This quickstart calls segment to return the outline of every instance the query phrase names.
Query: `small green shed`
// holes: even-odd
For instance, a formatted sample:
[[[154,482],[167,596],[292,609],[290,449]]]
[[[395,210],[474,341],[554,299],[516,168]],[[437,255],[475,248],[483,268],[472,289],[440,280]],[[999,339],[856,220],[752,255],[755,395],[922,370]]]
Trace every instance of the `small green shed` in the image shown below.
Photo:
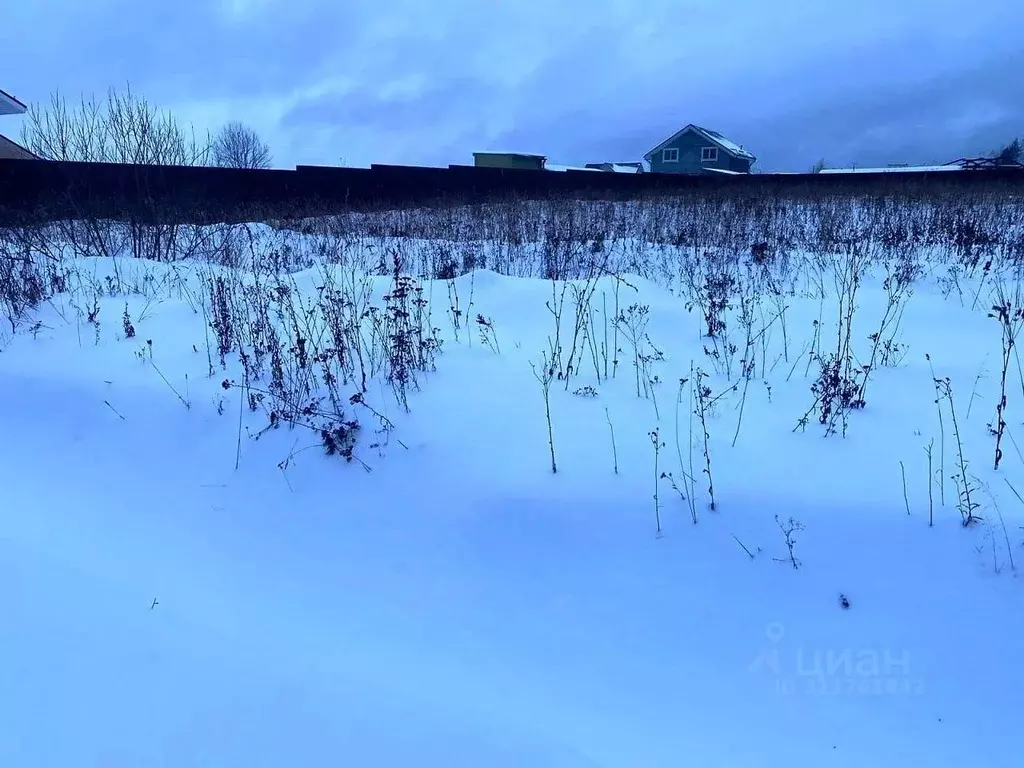
[[[547,159],[545,155],[529,153],[504,151],[482,151],[473,153],[475,167],[535,170],[544,170]]]

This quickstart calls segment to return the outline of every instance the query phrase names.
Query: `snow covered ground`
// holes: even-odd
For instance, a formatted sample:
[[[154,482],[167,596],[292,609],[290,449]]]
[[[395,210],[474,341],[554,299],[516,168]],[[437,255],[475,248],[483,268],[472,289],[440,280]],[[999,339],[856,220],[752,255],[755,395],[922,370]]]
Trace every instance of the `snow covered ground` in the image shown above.
[[[789,766],[1011,766],[1020,758],[1019,721],[1024,708],[1024,594],[1017,572],[1024,564],[1024,385],[1014,350],[1008,358],[1002,463],[993,470],[1004,351],[1000,320],[987,316],[1000,285],[1013,303],[1007,328],[1019,328],[1019,285],[1008,272],[952,278],[945,258],[925,254],[901,283],[896,262],[857,265],[849,367],[835,382],[832,416],[814,407],[822,361],[838,350],[845,258],[797,258],[783,270],[740,262],[729,268],[728,309],[716,310],[711,268],[690,286],[627,274],[566,283],[477,271],[405,287],[331,263],[290,274],[100,258],[68,260],[65,287],[6,335],[0,356],[0,401],[6,404],[0,450],[0,765],[9,766]],[[323,429],[342,454],[355,434],[352,460],[326,455]],[[951,404],[933,379],[950,377]],[[971,507],[964,506],[962,455]],[[856,369],[873,361],[866,385]],[[548,364],[556,371],[544,398]]]

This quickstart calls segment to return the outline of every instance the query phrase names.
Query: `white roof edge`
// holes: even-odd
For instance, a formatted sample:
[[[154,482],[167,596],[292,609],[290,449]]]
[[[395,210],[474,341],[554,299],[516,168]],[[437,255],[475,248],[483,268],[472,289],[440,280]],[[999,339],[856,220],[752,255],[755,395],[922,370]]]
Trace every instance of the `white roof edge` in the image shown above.
[[[958,163],[944,165],[922,166],[872,167],[840,168],[829,168],[823,169],[818,173],[825,174],[875,173],[923,172],[950,171],[959,171],[963,169],[963,165]]]
[[[555,164],[547,163],[545,169],[545,170],[558,172],[571,170],[576,171],[583,171],[603,173],[600,169],[591,168],[587,168],[583,166],[576,166],[560,164]]]
[[[714,134],[704,129],[696,128],[709,140],[723,148],[732,155],[746,159],[755,160],[755,156],[750,152],[726,137],[719,134]]]
[[[0,115],[11,114],[22,114],[27,111],[27,107],[15,98],[0,89]]]

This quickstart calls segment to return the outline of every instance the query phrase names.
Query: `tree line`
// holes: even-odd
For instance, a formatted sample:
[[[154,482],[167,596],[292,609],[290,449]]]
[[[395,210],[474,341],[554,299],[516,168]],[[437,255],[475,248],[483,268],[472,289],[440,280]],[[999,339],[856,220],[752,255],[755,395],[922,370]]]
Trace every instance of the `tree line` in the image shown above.
[[[170,112],[159,109],[127,87],[123,92],[111,87],[105,100],[82,97],[78,103],[72,103],[59,92],[54,92],[47,104],[33,104],[28,110],[21,134],[23,146],[41,158],[46,160],[165,165],[209,166],[260,169],[271,168],[272,158],[269,147],[252,128],[239,121],[231,121],[221,127],[216,134],[197,135],[193,127],[182,125]]]

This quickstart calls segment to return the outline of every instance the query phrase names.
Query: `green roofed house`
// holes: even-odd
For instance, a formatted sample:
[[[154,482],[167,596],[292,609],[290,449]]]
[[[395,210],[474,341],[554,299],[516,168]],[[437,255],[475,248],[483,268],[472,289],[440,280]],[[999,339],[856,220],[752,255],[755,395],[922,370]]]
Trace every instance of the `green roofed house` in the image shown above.
[[[719,133],[693,124],[689,124],[646,154],[643,158],[649,162],[651,172],[681,174],[749,174],[756,159],[751,152]]]
[[[0,159],[38,159],[36,155],[0,133]],[[0,90],[0,116],[22,114],[27,111],[27,107],[8,93]]]
[[[474,166],[479,167],[532,170],[545,170],[547,157],[541,154],[506,151],[482,151],[473,153],[474,157]]]

